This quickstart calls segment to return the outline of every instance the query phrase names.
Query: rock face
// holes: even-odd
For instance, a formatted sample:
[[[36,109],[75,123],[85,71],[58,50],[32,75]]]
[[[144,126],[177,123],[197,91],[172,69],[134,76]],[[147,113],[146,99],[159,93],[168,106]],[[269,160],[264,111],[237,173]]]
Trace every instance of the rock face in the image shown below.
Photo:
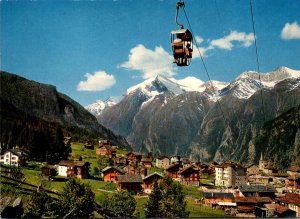
[[[99,122],[119,134],[124,136],[136,151],[149,151],[153,153],[171,155],[177,154],[188,156],[193,159],[202,161],[235,159],[244,162],[257,160],[259,152],[265,150],[266,145],[258,145],[255,139],[261,132],[265,123],[272,120],[294,107],[300,105],[300,72],[283,67],[272,72],[260,75],[261,79],[259,81],[259,74],[255,72],[245,72],[230,83],[213,81],[213,85],[209,82],[205,83],[195,78],[180,80],[171,79],[160,76],[146,81],[129,89],[123,99],[117,104],[104,110],[98,118]]]
[[[67,96],[58,92],[54,86],[42,84],[28,80],[19,76],[5,72],[0,72],[1,86],[1,112],[3,113],[1,116],[1,144],[4,145],[15,146],[15,144],[24,145],[30,145],[26,143],[23,138],[18,141],[18,124],[19,124],[21,130],[26,128],[38,129],[38,124],[43,124],[40,128],[45,128],[52,127],[52,131],[60,129],[64,134],[83,139],[104,137],[109,139],[115,144],[126,147],[130,147],[127,142],[122,136],[116,136],[113,132],[99,124],[94,116],[91,114],[79,104]],[[12,136],[13,132],[17,136]],[[33,123],[29,124],[31,120]],[[39,147],[43,147],[41,144]]]

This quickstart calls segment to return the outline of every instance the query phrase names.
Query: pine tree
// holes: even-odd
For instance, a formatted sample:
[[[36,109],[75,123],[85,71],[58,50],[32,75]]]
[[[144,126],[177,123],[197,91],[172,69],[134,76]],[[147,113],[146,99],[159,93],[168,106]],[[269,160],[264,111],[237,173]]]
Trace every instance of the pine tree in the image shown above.
[[[145,216],[148,218],[152,217],[155,218],[161,217],[161,214],[160,201],[162,197],[162,195],[161,191],[158,186],[158,184],[156,181],[153,186],[153,189],[151,193],[147,202],[144,207],[145,212]]]

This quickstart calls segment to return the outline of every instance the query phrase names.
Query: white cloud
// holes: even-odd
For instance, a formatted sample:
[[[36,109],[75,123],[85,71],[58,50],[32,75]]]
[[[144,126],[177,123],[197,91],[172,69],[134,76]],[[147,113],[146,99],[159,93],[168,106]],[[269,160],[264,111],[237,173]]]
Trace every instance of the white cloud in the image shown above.
[[[222,38],[214,40],[211,41],[211,46],[221,48],[219,49],[231,50],[234,46],[233,42],[235,41],[239,42],[239,45],[244,47],[248,47],[252,45],[254,41],[254,37],[253,33],[245,34],[247,33],[243,32],[231,31],[230,34]]]
[[[200,36],[195,36],[195,38],[196,42],[200,44],[201,43],[205,40]]]
[[[144,45],[140,44],[130,50],[128,61],[121,64],[120,66],[129,70],[136,70],[142,72],[142,78],[146,79],[154,77],[159,74],[164,76],[170,77],[176,74],[175,68],[173,62],[173,57],[160,46],[155,48],[154,50],[147,49]]]
[[[281,38],[285,40],[298,39],[300,39],[300,27],[297,22],[293,22],[292,24],[288,23],[287,22],[281,32]]]
[[[98,71],[93,74],[87,73],[85,74],[86,80],[84,81],[80,81],[78,85],[77,86],[77,90],[80,91],[102,91],[111,88],[116,82],[115,77],[112,75],[107,74],[105,71]]]

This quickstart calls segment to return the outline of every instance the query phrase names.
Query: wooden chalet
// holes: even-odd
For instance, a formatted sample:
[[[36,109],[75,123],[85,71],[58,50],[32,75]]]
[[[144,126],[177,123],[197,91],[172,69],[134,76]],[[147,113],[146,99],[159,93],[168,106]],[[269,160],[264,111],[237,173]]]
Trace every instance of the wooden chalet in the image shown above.
[[[119,191],[122,190],[124,190],[128,192],[133,192],[137,193],[142,191],[142,179],[141,175],[132,174],[130,175],[118,175],[117,178],[117,187]]]
[[[143,179],[146,175],[147,177],[147,169],[143,163],[139,163],[138,161],[134,160],[132,160],[128,165],[124,167],[125,174],[130,175],[136,174],[137,175],[141,175]]]
[[[49,177],[54,176],[57,174],[56,168],[57,169],[55,165],[48,165],[46,166],[45,166],[41,168],[42,174],[46,176],[51,176]]]
[[[90,166],[89,162],[79,161],[63,160],[59,162],[58,167],[58,175],[63,176],[70,177],[75,176],[81,179],[90,177],[89,176],[89,166]]]
[[[160,174],[156,172],[153,173],[147,176],[143,179],[143,184],[142,186],[145,193],[151,193],[152,191],[154,182],[157,182],[158,180],[163,178],[164,177]]]
[[[114,166],[107,166],[109,167],[105,167],[102,171],[102,173],[103,181],[107,182],[111,182],[116,183],[117,181],[117,176],[122,175],[126,174],[124,173],[126,172],[122,169],[118,167]]]
[[[256,209],[259,207],[263,207],[265,203],[266,204],[272,203],[272,199],[268,197],[235,197],[236,207],[237,205],[237,211],[240,213],[248,214],[248,216],[253,216],[253,214],[255,218],[256,214]]]
[[[175,180],[180,181],[180,172],[183,167],[182,164],[178,163],[174,163],[176,164],[173,164],[166,168],[165,171],[166,175],[170,177]]]
[[[117,153],[116,149],[114,149],[110,146],[101,146],[102,147],[98,147],[96,150],[96,154],[99,156],[103,156],[114,157],[116,156],[116,151]]]
[[[270,203],[272,204],[266,204],[265,203],[264,208],[259,209],[261,210],[261,212],[258,216],[262,218],[263,217],[268,217],[266,218],[272,217],[287,218],[287,217],[291,218],[291,217],[295,218],[296,216],[296,212],[291,210],[290,209],[286,207],[275,203]]]
[[[236,205],[234,201],[235,200],[234,197],[233,193],[212,192],[211,192],[203,192],[203,200],[204,204],[210,207],[215,207],[221,204],[222,205],[224,206],[225,204],[228,206],[235,207]]]
[[[141,161],[142,157],[142,155],[136,152],[130,152],[126,154],[128,162],[129,161],[136,160]]]
[[[195,167],[194,167],[190,165],[190,166],[185,167],[179,171],[181,182],[183,184],[197,186],[201,185],[200,184],[200,175],[199,170],[196,170]]]
[[[259,185],[241,185],[239,186],[238,187],[239,195],[242,197],[257,197],[255,196],[264,197],[269,197],[272,199],[276,198],[275,197],[275,194],[276,190],[273,186]]]
[[[127,158],[124,156],[117,156],[119,157],[115,157],[114,160],[115,165],[122,166],[128,165],[127,164]]]
[[[94,144],[90,141],[89,141],[85,143],[84,146],[85,149],[89,149],[94,150]]]
[[[141,161],[144,165],[146,168],[151,168],[152,166],[152,158],[150,157],[143,157],[141,160]]]

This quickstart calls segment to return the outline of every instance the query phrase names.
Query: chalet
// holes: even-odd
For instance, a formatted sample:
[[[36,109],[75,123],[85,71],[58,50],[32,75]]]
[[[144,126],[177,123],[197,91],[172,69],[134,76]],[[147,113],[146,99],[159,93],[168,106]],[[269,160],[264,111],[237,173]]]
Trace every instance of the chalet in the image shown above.
[[[43,175],[52,177],[56,175],[57,173],[56,169],[57,169],[55,165],[48,165],[41,168],[41,170]]]
[[[98,147],[107,146],[112,146],[112,144],[109,140],[105,139],[100,139],[99,142]]]
[[[89,149],[93,150],[94,148],[94,144],[90,141],[89,141],[85,143],[84,146],[85,149]]]
[[[126,154],[128,162],[129,161],[136,160],[141,161],[142,157],[142,155],[136,152],[130,152]]]
[[[146,175],[147,177],[147,169],[143,163],[139,163],[139,162],[135,160],[131,160],[133,161],[130,161],[128,165],[124,167],[125,174],[130,175],[135,175],[133,174],[140,175],[141,175],[143,179]]]
[[[142,186],[145,193],[151,193],[152,191],[154,182],[157,182],[158,180],[163,178],[164,177],[160,174],[156,172],[153,173],[147,176],[143,179],[143,184]]]
[[[0,163],[3,164],[15,166],[21,166],[25,164],[26,155],[27,154],[18,149],[6,149],[2,155],[1,153],[0,159]]]
[[[184,184],[188,185],[199,186],[200,184],[200,175],[199,170],[196,170],[192,165],[185,167],[179,171],[181,183]]]
[[[279,218],[294,217],[295,219],[296,215],[296,212],[291,210],[290,209],[286,207],[275,203],[270,203],[272,204],[264,204],[264,208],[262,208],[262,213],[263,212],[261,215],[258,216],[263,217],[281,217]],[[265,211],[264,213],[263,211],[264,209]]]
[[[107,166],[109,167],[105,167],[102,171],[102,173],[103,181],[107,182],[111,182],[116,183],[117,181],[117,176],[122,175],[126,174],[124,173],[126,172],[122,169],[118,167],[114,166]]]
[[[298,174],[300,174],[300,167],[298,166],[292,166],[291,168],[287,170],[287,174],[291,176]]]
[[[156,160],[156,167],[164,169],[168,167],[170,165],[170,161],[169,157],[165,156],[160,156],[162,157],[158,157]]]
[[[180,173],[179,173],[182,168],[183,168],[182,164],[178,163],[174,163],[176,164],[173,164],[166,168],[165,171],[166,175],[170,177],[175,180],[180,181]]]
[[[204,163],[202,163],[198,162],[197,164],[196,162],[196,165],[200,171],[200,174],[206,174],[210,175],[214,173],[216,171],[212,171],[208,164]]]
[[[132,174],[130,175],[118,175],[117,178],[117,187],[119,191],[121,190],[125,190],[128,192],[133,192],[137,193],[142,191],[142,179],[141,175]]]
[[[275,198],[275,193],[276,191],[274,187],[273,186],[257,185],[241,185],[239,186],[238,187],[239,195],[242,197],[258,197],[256,196],[263,197],[270,197],[271,199]]]
[[[116,156],[116,151],[117,153],[116,149],[114,149],[110,146],[105,145],[105,146],[98,147],[96,150],[96,154],[99,156],[103,156],[114,157]]]
[[[128,165],[127,164],[127,158],[126,157],[122,155],[122,156],[115,157],[114,160],[115,165],[122,166]]]
[[[296,217],[300,217],[300,194],[290,193],[288,193],[284,195],[286,196],[280,197],[279,196],[276,200],[277,203],[286,207],[287,207],[291,210],[292,210],[296,213]]]
[[[288,188],[292,190],[295,190],[300,189],[300,173],[298,174],[292,175],[287,178],[288,180]]]
[[[141,160],[141,161],[144,165],[146,168],[151,168],[152,166],[152,158],[150,157],[143,157]]]
[[[219,204],[224,205],[230,206],[232,207],[236,206],[235,202],[234,201],[234,197],[233,193],[212,192],[203,192],[203,198],[204,204],[210,207],[215,207],[219,205]]]
[[[59,162],[58,167],[58,175],[68,177],[76,176],[76,177],[81,179],[90,177],[89,176],[89,166],[90,166],[89,162],[79,161],[63,160]]]
[[[264,205],[265,204],[272,203],[272,200],[268,197],[235,197],[235,198],[237,209],[238,212],[241,213],[248,215],[248,217],[255,217],[257,216],[257,212],[256,211],[258,207],[263,207]]]
[[[268,176],[256,175],[252,175],[248,177],[248,180],[249,184],[255,184],[266,185],[270,185],[270,184],[273,180],[273,178]]]

